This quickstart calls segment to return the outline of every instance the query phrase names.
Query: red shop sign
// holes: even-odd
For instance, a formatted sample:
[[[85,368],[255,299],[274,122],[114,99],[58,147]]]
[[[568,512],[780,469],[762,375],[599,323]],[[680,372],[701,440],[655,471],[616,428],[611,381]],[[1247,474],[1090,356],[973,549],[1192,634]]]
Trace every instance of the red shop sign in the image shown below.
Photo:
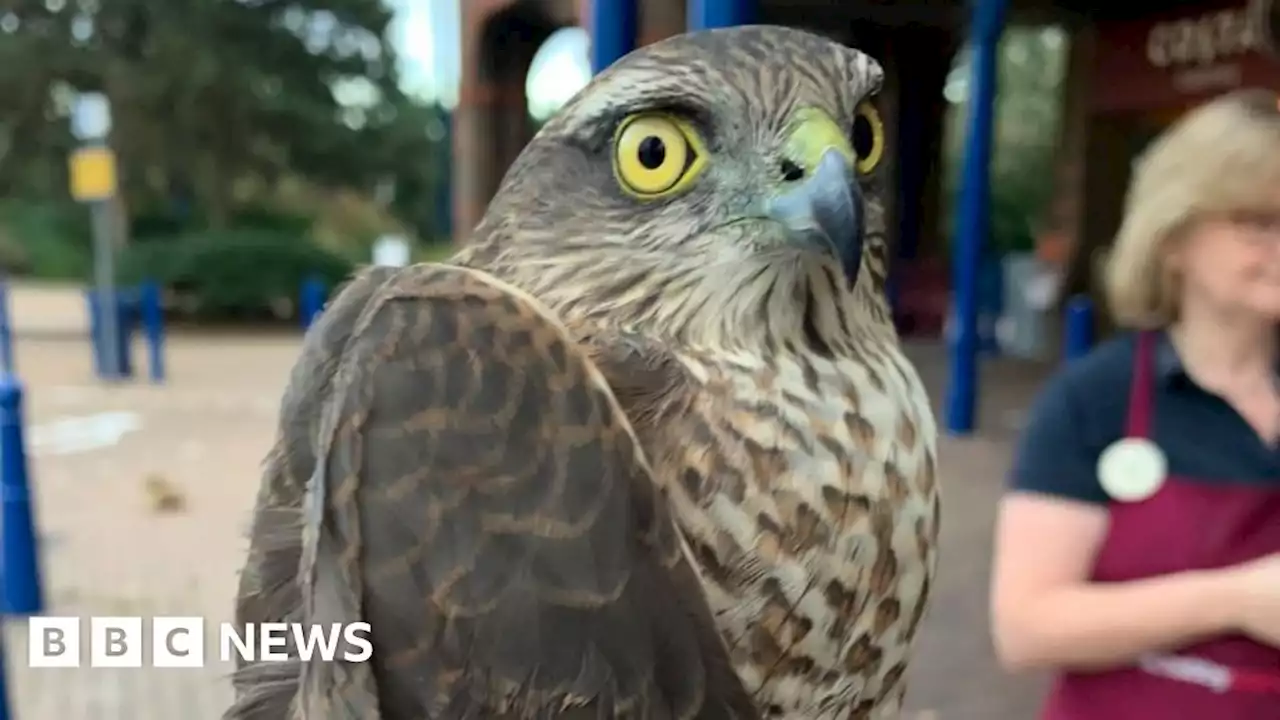
[[[1142,20],[1098,23],[1093,88],[1093,107],[1096,112],[1147,111],[1181,107],[1245,85],[1280,88],[1280,63],[1262,51],[1267,30],[1259,25],[1258,13],[1246,3],[1235,0],[1232,4],[1212,3],[1190,11],[1183,9],[1174,14],[1165,13]]]

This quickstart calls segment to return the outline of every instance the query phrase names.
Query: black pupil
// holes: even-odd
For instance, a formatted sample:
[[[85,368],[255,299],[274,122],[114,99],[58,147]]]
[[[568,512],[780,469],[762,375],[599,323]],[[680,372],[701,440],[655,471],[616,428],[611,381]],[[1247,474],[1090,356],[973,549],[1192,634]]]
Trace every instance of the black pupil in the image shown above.
[[[859,158],[867,158],[874,151],[875,137],[871,122],[866,116],[860,115],[855,119],[853,127],[852,140],[855,152]]]
[[[666,153],[665,143],[659,137],[653,136],[649,136],[640,142],[638,149],[638,159],[642,166],[650,170],[654,170],[660,167],[663,163],[665,159]]]

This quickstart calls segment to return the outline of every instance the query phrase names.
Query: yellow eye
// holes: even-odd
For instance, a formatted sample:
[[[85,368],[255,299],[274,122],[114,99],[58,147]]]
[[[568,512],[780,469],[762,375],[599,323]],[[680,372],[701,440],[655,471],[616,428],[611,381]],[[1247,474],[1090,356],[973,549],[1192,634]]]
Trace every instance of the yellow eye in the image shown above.
[[[681,190],[697,177],[704,161],[700,143],[693,128],[683,121],[665,114],[645,113],[626,119],[620,126],[614,142],[614,165],[616,177],[624,190],[642,199],[653,199]]]
[[[880,115],[874,106],[865,101],[858,106],[853,129],[852,141],[857,158],[857,171],[865,175],[875,170],[883,157],[885,149],[885,130]]]

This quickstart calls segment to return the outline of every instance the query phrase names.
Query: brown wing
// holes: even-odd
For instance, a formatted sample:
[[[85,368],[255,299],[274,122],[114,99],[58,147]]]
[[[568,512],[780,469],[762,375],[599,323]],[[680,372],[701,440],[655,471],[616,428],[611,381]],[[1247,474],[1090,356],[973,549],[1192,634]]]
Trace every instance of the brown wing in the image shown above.
[[[584,352],[530,299],[473,270],[418,265],[379,285],[350,330],[321,419],[317,471],[310,481],[301,582],[304,622],[370,622],[375,656],[367,665],[313,662],[304,667],[297,703],[304,718],[414,720],[425,717],[752,717],[755,713],[728,660],[666,507],[619,405]]]
[[[358,317],[376,289],[393,276],[393,268],[374,267],[363,270],[317,320],[307,334],[282,401],[277,439],[268,457],[251,522],[248,554],[240,576],[235,606],[235,621],[241,625],[296,620],[302,607],[297,575],[302,549],[302,504],[306,482],[315,469],[314,437],[319,425],[317,421],[325,398],[330,394],[337,365]],[[295,694],[299,666],[291,663],[272,663],[241,664],[234,678],[236,701],[224,716],[229,720],[281,720]]]

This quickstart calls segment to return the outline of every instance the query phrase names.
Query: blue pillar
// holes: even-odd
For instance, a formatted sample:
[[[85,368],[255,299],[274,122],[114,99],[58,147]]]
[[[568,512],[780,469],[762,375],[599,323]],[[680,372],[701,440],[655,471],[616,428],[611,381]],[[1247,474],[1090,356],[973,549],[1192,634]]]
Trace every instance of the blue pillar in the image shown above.
[[[968,112],[965,153],[953,249],[953,283],[957,330],[951,345],[950,379],[946,399],[946,427],[951,434],[968,434],[974,429],[978,395],[979,309],[979,280],[985,242],[990,227],[990,157],[992,152],[997,71],[998,45],[1003,29],[1007,0],[973,0],[970,42],[972,53],[968,92]]]
[[[23,423],[24,419],[22,386],[16,375],[0,373],[0,615],[28,615],[41,613],[43,609],[43,595],[39,562],[38,543],[28,471]]]
[[[591,0],[590,19],[590,54],[592,73],[599,73],[636,48],[637,40],[638,15],[637,0]]]
[[[757,22],[758,0],[688,0],[687,28],[691,31],[751,24]]]

